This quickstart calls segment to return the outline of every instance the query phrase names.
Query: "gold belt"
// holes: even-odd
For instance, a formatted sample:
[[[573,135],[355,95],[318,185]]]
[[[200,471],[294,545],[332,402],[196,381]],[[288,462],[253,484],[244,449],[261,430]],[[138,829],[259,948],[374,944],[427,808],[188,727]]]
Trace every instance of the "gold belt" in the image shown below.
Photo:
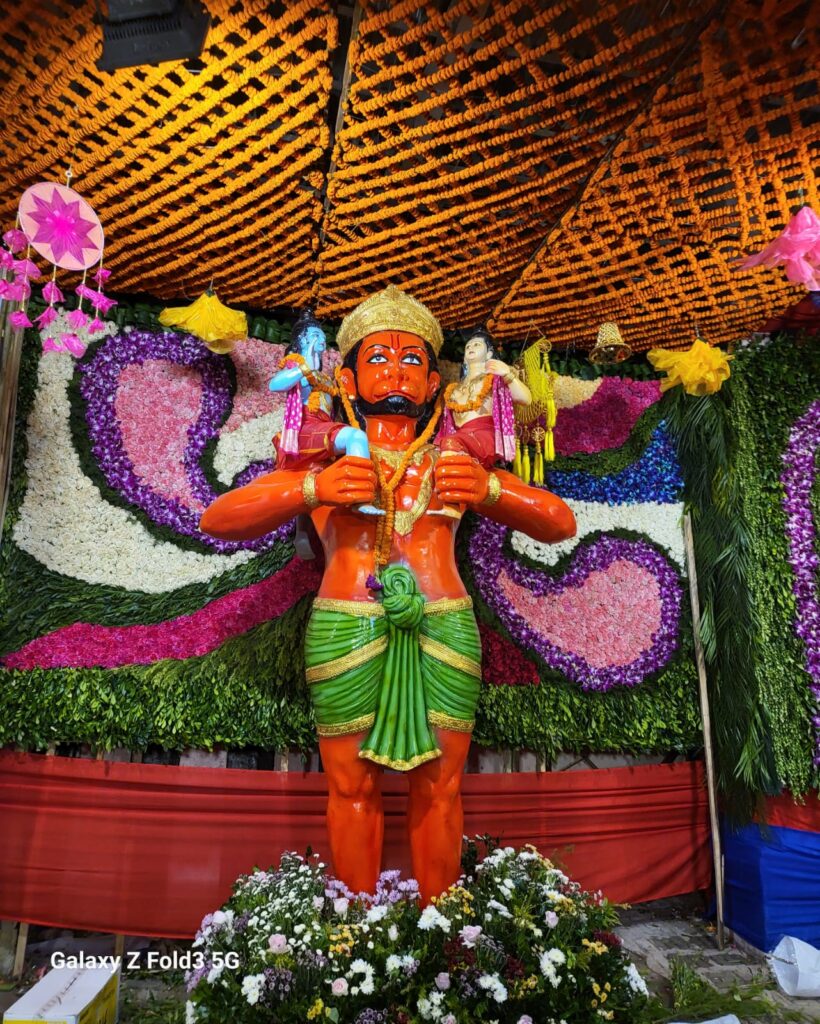
[[[364,617],[379,617],[385,614],[383,606],[375,602],[317,597],[314,601],[313,609],[331,611],[353,616]],[[424,609],[424,615],[442,615],[471,609],[473,605],[472,597],[467,596],[457,598],[445,598],[426,603]]]

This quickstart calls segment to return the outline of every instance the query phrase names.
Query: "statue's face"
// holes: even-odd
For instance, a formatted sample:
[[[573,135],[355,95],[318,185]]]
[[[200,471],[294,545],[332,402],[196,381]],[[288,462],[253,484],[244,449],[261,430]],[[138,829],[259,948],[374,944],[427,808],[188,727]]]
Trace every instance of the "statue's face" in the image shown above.
[[[326,341],[324,333],[318,326],[309,326],[305,332],[301,340],[300,347],[301,347],[303,356],[313,369],[319,369],[321,365],[321,357],[326,348]]]
[[[486,340],[480,336],[475,336],[467,341],[465,346],[464,361],[469,363],[480,362],[485,362],[488,357],[488,350]]]
[[[437,372],[431,372],[429,358],[424,341],[417,335],[401,331],[380,331],[364,337],[357,355],[355,381],[351,372],[346,370],[345,385],[352,385],[357,396],[365,402],[372,405],[392,396],[400,396],[417,406],[422,406],[436,394],[440,385],[440,378]]]

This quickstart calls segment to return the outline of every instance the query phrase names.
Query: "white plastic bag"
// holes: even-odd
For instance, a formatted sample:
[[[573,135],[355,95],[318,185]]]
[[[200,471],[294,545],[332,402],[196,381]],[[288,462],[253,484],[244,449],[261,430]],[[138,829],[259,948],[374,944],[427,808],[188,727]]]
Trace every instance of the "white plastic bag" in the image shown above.
[[[729,1014],[720,1017],[711,1019],[707,1021],[702,1022],[702,1024],[741,1024],[737,1016],[733,1014]],[[676,1022],[676,1024],[683,1024],[683,1022]]]
[[[769,957],[769,963],[779,985],[786,995],[804,998],[820,998],[820,951],[811,945],[795,937],[786,936],[778,944]]]

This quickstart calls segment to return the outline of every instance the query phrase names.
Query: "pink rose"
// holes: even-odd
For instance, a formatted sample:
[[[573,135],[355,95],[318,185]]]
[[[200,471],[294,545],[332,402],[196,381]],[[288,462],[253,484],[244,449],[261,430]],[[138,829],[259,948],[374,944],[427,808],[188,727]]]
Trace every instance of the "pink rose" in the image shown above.
[[[449,989],[451,984],[448,972],[440,972],[435,979],[435,984],[440,991],[445,991]]]
[[[474,947],[478,938],[482,932],[481,926],[473,925],[468,925],[461,928],[459,935],[464,946],[470,948]]]
[[[348,992],[348,982],[343,978],[340,977],[333,980],[331,987],[332,994],[335,996],[345,996]]]
[[[286,951],[288,947],[288,941],[286,936],[280,933],[276,933],[269,938],[269,947],[272,952],[277,953],[282,953]]]
[[[545,916],[545,920],[548,927],[551,929],[556,927],[558,923],[558,916],[556,912],[552,911],[548,911]]]

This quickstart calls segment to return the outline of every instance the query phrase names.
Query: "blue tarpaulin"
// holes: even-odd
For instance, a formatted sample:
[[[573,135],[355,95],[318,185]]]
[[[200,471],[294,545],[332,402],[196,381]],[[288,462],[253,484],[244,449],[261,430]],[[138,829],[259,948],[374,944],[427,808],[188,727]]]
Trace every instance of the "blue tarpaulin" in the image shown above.
[[[775,826],[751,825],[736,831],[724,826],[725,904],[725,922],[740,936],[760,949],[770,951],[785,934],[796,937],[820,948],[820,833]]]

